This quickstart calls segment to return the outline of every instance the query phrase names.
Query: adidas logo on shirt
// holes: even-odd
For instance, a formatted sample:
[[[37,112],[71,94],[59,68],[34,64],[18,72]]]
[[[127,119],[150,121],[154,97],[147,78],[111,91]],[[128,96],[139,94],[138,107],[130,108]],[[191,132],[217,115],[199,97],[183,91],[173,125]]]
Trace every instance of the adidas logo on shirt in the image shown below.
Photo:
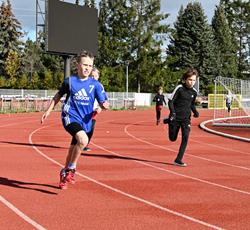
[[[74,99],[79,100],[88,100],[89,102],[89,98],[85,90],[86,89],[82,89],[80,90],[74,95]]]

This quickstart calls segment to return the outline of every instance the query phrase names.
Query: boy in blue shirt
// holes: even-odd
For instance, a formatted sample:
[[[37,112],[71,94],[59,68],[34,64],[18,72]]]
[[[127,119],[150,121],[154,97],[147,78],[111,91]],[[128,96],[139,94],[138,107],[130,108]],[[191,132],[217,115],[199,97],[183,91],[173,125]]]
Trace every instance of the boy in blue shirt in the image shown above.
[[[77,76],[71,76],[65,79],[58,92],[56,93],[47,110],[42,116],[41,123],[47,118],[52,110],[62,97],[66,93],[66,98],[63,105],[61,116],[63,125],[66,131],[72,136],[72,140],[68,152],[64,168],[60,171],[60,180],[59,187],[62,189],[67,189],[67,183],[75,184],[75,174],[77,162],[83,148],[87,146],[88,142],[88,138],[87,133],[91,132],[93,107],[95,99],[96,99],[102,109],[108,109],[109,105],[106,99],[103,87],[98,81],[89,76],[92,70],[94,61],[94,57],[91,53],[84,51],[77,56]]]

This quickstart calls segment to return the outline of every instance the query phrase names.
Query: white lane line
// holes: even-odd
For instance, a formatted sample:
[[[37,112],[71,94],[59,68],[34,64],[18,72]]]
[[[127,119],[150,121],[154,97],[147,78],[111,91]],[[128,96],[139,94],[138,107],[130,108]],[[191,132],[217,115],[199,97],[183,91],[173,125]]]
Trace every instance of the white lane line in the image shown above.
[[[206,131],[211,133],[226,137],[233,139],[239,140],[247,142],[250,142],[250,138],[247,138],[239,136],[226,133],[217,131],[209,128],[205,125],[208,123],[211,123],[215,120],[206,120],[208,121],[203,121],[200,125],[201,128]],[[215,119],[218,120],[223,120],[221,119]],[[244,117],[248,117],[250,116],[246,116]],[[236,117],[232,117],[230,118],[234,118]],[[227,119],[229,119],[228,117]]]
[[[193,222],[209,227],[213,229],[222,230],[223,228],[208,223],[197,219],[192,217],[173,210],[166,208],[154,203],[144,199],[125,192],[116,188],[113,187],[89,177],[78,172],[77,171],[77,175],[92,182],[108,189],[112,191],[120,194],[125,196],[143,203],[171,214],[178,216]],[[29,142],[35,150],[35,151],[48,160],[62,167],[64,167],[63,165],[51,158],[46,155],[41,151],[33,144],[32,139],[33,134],[42,129],[46,127],[41,127],[41,128],[34,130],[29,136]]]
[[[173,148],[165,147],[160,145],[154,144],[148,141],[144,140],[143,140],[140,138],[138,138],[130,133],[129,134],[128,128],[135,124],[125,125],[124,131],[127,135],[138,141],[145,143],[149,145],[151,145],[155,147],[170,151],[176,153],[176,150],[172,149]],[[236,165],[231,164],[222,162],[221,161],[217,161],[212,159],[201,157],[192,154],[186,153],[184,154],[186,155],[203,160],[212,162],[228,166],[245,170],[250,170],[250,168],[242,166]],[[232,151],[232,149],[228,149],[224,148],[224,150],[228,150]],[[203,144],[202,142],[198,142],[198,143]]]
[[[174,171],[168,170],[164,168],[158,167],[145,162],[142,162],[138,160],[133,160],[136,162],[140,164],[145,165],[158,170],[166,172],[183,177],[193,180],[201,182],[207,184],[222,188],[228,190],[244,194],[249,195],[250,195],[250,192],[249,192],[242,190],[237,189],[222,185],[212,182],[204,180],[194,177],[185,175],[185,174],[178,173]],[[129,156],[118,154],[105,148],[98,145],[92,142],[90,143],[101,149],[105,151],[113,154],[114,155],[131,158],[132,157],[137,158],[134,156]]]
[[[234,149],[221,146],[213,144],[200,142],[201,141],[197,141],[192,138],[189,139],[193,142],[194,142],[208,146],[215,147],[213,148],[219,149],[226,150],[230,152],[234,152],[243,154],[248,155],[250,155],[250,154],[249,152],[245,152],[238,150]]]
[[[20,120],[22,121],[12,123],[8,123],[3,125],[0,125],[0,128],[12,126],[17,125],[28,123],[35,123],[40,124],[40,122],[39,118],[35,119],[32,119],[24,121]],[[53,118],[55,119],[50,119],[50,121],[57,120],[59,119],[57,119]]]
[[[46,228],[45,228],[36,222],[26,215],[11,203],[4,198],[4,197],[0,195],[0,201],[10,209],[14,212],[20,217],[30,224],[35,228],[39,230],[46,230]]]

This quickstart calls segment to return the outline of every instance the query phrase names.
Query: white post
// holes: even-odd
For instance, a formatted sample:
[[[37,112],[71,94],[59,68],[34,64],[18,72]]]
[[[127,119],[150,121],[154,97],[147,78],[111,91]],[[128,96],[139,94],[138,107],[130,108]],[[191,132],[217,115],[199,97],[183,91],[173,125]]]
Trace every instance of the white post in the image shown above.
[[[127,61],[125,62],[126,66],[126,100],[128,100],[128,71],[129,61]]]

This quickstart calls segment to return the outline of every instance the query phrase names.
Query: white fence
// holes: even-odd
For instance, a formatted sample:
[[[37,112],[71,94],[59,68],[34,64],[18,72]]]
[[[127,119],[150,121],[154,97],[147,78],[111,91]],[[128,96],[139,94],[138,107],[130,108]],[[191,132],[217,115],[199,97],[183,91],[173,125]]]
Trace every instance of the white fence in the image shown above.
[[[15,111],[43,111],[47,108],[50,101],[57,91],[58,90],[35,90],[13,89],[0,89],[0,111],[5,112],[10,110]],[[134,109],[139,106],[152,106],[152,100],[155,94],[147,93],[140,93],[128,92],[128,99],[126,92],[107,92],[107,94],[110,104],[111,109]],[[60,109],[62,104],[59,104],[56,109]],[[165,94],[165,95],[166,102],[169,94]]]

